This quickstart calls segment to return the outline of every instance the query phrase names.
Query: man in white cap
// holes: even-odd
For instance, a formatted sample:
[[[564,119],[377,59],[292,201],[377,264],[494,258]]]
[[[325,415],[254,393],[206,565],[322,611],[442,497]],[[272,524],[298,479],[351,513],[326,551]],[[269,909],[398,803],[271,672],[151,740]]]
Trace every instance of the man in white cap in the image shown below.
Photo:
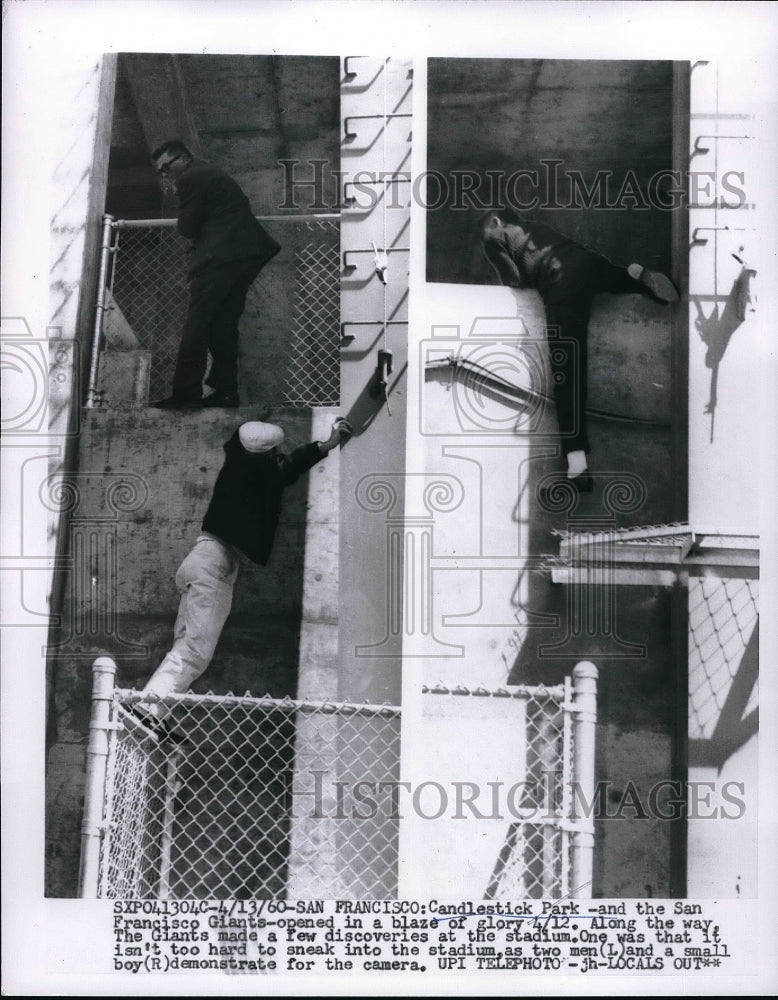
[[[263,566],[269,559],[280,515],[283,490],[320,461],[351,434],[351,427],[344,418],[336,418],[327,441],[309,443],[285,455],[278,450],[284,441],[284,430],[273,424],[257,421],[243,423],[225,445],[225,461],[217,478],[210,503],[195,545],[180,565],[176,575],[176,584],[182,595],[174,630],[174,643],[144,688],[139,713],[159,722],[170,710],[157,702],[170,694],[185,692],[208,667],[231,607],[240,554]]]

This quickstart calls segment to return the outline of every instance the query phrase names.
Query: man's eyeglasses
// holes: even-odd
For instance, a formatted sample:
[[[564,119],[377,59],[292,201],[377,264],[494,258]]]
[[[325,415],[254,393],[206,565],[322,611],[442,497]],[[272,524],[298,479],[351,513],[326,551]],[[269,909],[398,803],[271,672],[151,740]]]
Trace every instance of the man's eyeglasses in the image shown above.
[[[155,169],[156,174],[164,176],[168,172],[173,163],[182,158],[183,154],[179,154]]]

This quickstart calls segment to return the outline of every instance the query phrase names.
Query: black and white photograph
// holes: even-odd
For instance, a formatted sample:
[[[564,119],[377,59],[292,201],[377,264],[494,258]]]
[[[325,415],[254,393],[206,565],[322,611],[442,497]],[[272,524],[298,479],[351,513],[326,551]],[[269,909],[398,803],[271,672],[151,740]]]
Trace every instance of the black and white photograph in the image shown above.
[[[3,4],[2,527],[4,991],[11,995],[655,995],[764,995],[777,987],[776,929],[775,624],[759,610],[775,600],[775,342],[774,161],[778,140],[775,4],[352,0],[274,2],[15,0]]]
[[[339,602],[347,598],[375,536],[376,561],[384,552],[384,528],[345,514],[358,533],[340,559],[341,469],[355,481],[373,470],[377,454],[392,441],[394,462],[402,461],[402,411],[382,425],[397,378],[377,375],[379,348],[367,350],[366,337],[388,344],[383,334],[386,277],[376,274],[367,211],[347,227],[352,249],[342,252],[339,201],[340,142],[355,159],[375,141],[375,115],[350,115],[355,137],[341,135],[341,60],[336,57],[225,56],[121,53],[102,62],[100,85],[113,91],[113,111],[102,140],[107,172],[101,240],[81,279],[97,281],[95,319],[86,396],[71,471],[66,465],[48,479],[64,547],[61,622],[50,647],[48,884],[53,895],[119,898],[330,898],[397,893],[397,823],[380,817],[322,834],[333,817],[318,817],[337,782],[398,779],[400,647],[353,669],[339,653]],[[359,584],[366,604],[357,625],[380,640],[386,602],[382,577]],[[393,268],[393,317],[401,316],[407,296],[407,269]],[[380,86],[406,87],[398,73],[373,60]],[[356,495],[344,475],[345,505],[354,508]],[[352,294],[358,321],[342,324]],[[340,412],[347,394],[364,399]],[[383,249],[385,226],[372,233]],[[350,271],[341,282],[342,254]]]

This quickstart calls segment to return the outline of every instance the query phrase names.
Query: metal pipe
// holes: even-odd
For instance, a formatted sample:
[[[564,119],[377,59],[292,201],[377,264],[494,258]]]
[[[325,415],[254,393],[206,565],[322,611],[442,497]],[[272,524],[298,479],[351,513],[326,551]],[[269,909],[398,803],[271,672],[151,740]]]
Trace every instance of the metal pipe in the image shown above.
[[[260,223],[269,222],[303,222],[340,221],[341,213],[318,213],[320,214],[261,216],[254,216]],[[116,229],[154,228],[174,228],[177,224],[177,218],[116,220],[112,223]]]
[[[97,393],[96,389],[98,376],[100,347],[102,342],[106,292],[106,282],[109,256],[112,249],[111,244],[114,219],[111,215],[105,215],[103,222],[100,263],[98,277],[95,319],[94,320],[88,385],[86,403],[86,408],[93,408],[97,401]]]
[[[263,697],[258,698],[247,693],[245,696],[208,694],[200,695],[189,693],[172,695],[160,700],[160,704],[193,707],[199,705],[224,705],[235,707],[242,705],[268,712],[281,711],[297,711],[326,714],[361,715],[400,715],[401,707],[396,705],[330,701],[317,702],[288,698],[276,699]],[[116,694],[120,703],[133,704],[143,701],[145,696],[142,691],[135,689],[117,689]]]
[[[175,819],[175,800],[182,784],[178,777],[180,755],[178,751],[172,754],[167,763],[165,781],[164,803],[162,821],[162,828],[160,840],[160,867],[158,897],[162,899],[170,898],[171,892],[171,880],[173,845],[173,831]]]
[[[478,380],[478,382],[472,381],[471,386],[483,385],[521,403],[546,401],[551,402],[553,398],[551,394],[528,386],[521,386],[507,381],[493,374],[485,367],[462,357],[452,355],[446,358],[425,362],[425,380],[428,372],[450,368],[454,374],[462,371]],[[671,426],[665,421],[635,417],[589,407],[586,411],[587,415],[600,419],[644,426],[663,427]]]
[[[577,663],[573,671],[573,721],[574,739],[573,792],[571,816],[574,826],[572,834],[572,873],[571,896],[578,898],[592,898],[594,836],[594,818],[592,812],[595,793],[595,745],[597,710],[597,685],[598,671],[595,665],[587,660]]]
[[[93,684],[89,740],[87,750],[84,806],[81,833],[81,854],[78,887],[79,898],[94,898],[98,897],[100,857],[103,837],[103,817],[106,769],[109,751],[109,734],[112,727],[111,706],[113,700],[115,676],[117,668],[114,660],[107,656],[100,656],[92,664]]]
[[[561,858],[559,884],[559,894],[562,899],[570,897],[571,870],[567,860],[571,858],[570,841],[571,833],[566,820],[571,816],[573,796],[573,764],[572,753],[573,737],[571,713],[567,710],[562,711],[562,725],[561,782],[560,786],[561,798],[561,816],[563,821],[560,825],[559,833],[561,849]],[[572,704],[572,680],[568,675],[564,680],[564,698],[563,707]]]

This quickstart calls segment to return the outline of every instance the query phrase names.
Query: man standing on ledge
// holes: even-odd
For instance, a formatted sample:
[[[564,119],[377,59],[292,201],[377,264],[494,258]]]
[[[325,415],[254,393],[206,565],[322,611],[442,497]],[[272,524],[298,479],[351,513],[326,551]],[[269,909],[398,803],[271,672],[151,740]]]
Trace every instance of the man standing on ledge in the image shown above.
[[[592,492],[593,483],[586,459],[590,449],[586,426],[588,325],[593,297],[599,293],[639,293],[665,303],[677,302],[679,296],[673,283],[664,275],[635,263],[626,268],[614,265],[604,257],[571,240],[543,223],[513,220],[493,210],[481,219],[482,246],[486,257],[495,269],[502,284],[513,287],[538,289],[545,306],[547,328],[557,331],[560,343],[552,343],[550,354],[559,431],[568,466],[567,479],[578,492]]]
[[[315,441],[295,449],[288,455],[278,452],[285,438],[283,429],[273,424],[257,421],[244,422],[224,445],[225,460],[215,484],[211,500],[195,545],[180,565],[176,575],[176,584],[182,595],[174,628],[174,643],[144,688],[145,699],[134,712],[154,727],[169,713],[169,709],[157,702],[170,694],[186,692],[209,665],[230,610],[241,555],[258,564],[265,565],[269,559],[280,516],[283,491],[352,434],[351,427],[344,418],[336,418],[327,441]]]
[[[160,145],[152,154],[153,167],[162,180],[163,190],[175,194],[178,202],[177,227],[179,233],[191,241],[188,270],[189,304],[176,364],[171,396],[151,405],[165,409],[200,407],[235,407],[239,405],[237,374],[238,328],[249,288],[262,268],[280,249],[279,244],[266,232],[253,215],[248,199],[236,182],[225,172],[193,156],[182,141],[173,140]],[[206,383],[215,391],[203,399],[202,386],[210,351],[212,363]]]

